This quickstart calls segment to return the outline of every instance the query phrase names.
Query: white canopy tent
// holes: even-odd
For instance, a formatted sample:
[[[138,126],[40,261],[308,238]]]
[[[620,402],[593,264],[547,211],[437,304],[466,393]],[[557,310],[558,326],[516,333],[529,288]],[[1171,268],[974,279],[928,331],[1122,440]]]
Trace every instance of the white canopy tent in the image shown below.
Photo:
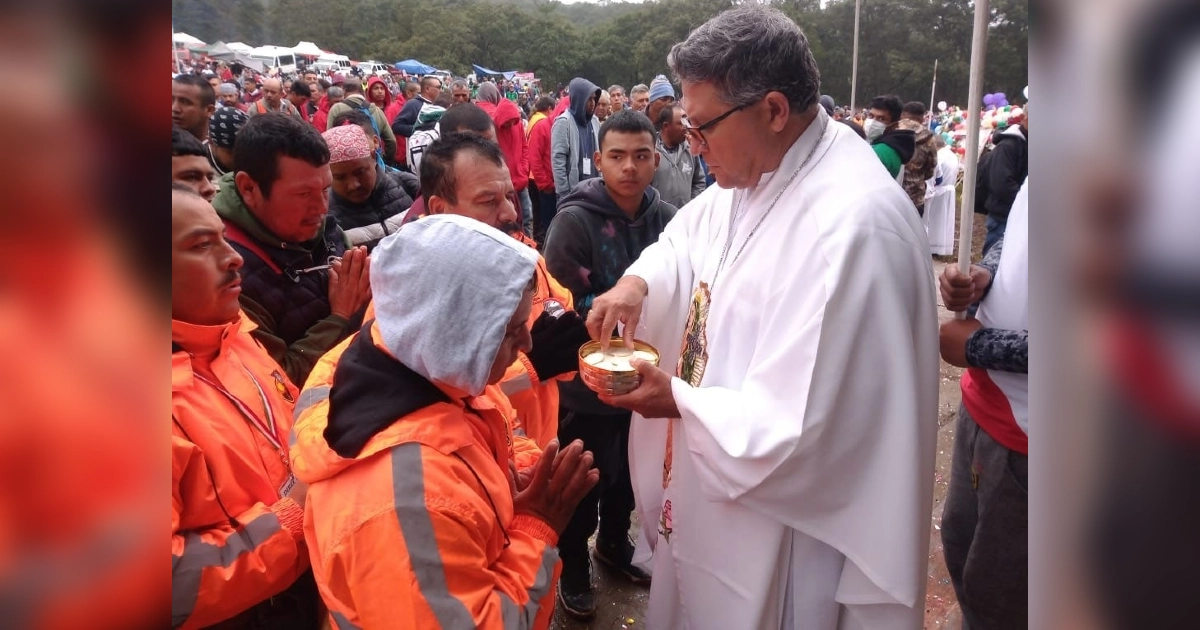
[[[182,44],[186,46],[198,45],[202,47],[206,43],[197,38],[182,32],[175,32],[173,35],[173,42],[176,44]]]
[[[253,49],[253,47],[244,43],[240,42],[234,42],[225,44],[228,49],[238,52],[248,52]]]
[[[312,42],[304,41],[300,41],[298,44],[292,47],[293,54],[314,57],[319,57],[327,53]]]

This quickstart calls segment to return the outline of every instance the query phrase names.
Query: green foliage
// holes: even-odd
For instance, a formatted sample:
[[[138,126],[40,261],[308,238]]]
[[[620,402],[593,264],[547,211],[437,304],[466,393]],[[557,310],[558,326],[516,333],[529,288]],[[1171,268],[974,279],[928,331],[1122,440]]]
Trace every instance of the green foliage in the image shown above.
[[[411,57],[461,75],[470,72],[472,62],[494,69],[533,71],[549,86],[567,83],[573,76],[585,76],[599,85],[648,83],[657,74],[668,74],[667,52],[693,29],[721,11],[745,0],[649,0],[639,4],[606,0],[565,4],[553,0],[230,0],[172,0],[175,27],[209,42],[242,40],[253,45],[268,43],[291,45],[303,39],[359,60],[371,58],[389,63]],[[929,100],[934,60],[938,60],[936,100],[966,104],[974,7],[971,0],[862,0],[857,101],[860,106],[876,95],[894,93],[904,100]],[[841,104],[850,101],[855,0],[829,0],[822,9],[820,0],[777,0],[772,3],[795,20],[807,34],[822,74],[822,90]],[[1028,9],[1024,0],[990,0],[991,17],[984,86],[986,92],[1004,91],[1013,100],[1027,83]]]

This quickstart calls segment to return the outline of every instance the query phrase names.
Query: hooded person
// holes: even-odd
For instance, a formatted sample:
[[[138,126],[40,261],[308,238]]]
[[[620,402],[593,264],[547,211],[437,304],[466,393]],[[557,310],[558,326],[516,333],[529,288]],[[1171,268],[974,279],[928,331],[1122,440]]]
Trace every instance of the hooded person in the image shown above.
[[[987,230],[983,251],[987,253],[1004,234],[1010,209],[1028,173],[1028,122],[1026,118],[1021,124],[1011,125],[993,135],[993,148],[979,162],[979,178],[983,181],[976,184],[976,212],[985,211],[987,215],[986,224]]]
[[[330,167],[332,179],[329,208],[351,246],[363,245],[370,251],[385,237],[400,229],[405,213],[413,202],[401,178],[406,175],[379,166],[375,159],[371,140],[360,126],[351,124],[333,128],[322,134],[330,149]]]
[[[488,82],[480,86],[477,105],[490,115],[495,125],[497,141],[504,155],[514,189],[521,204],[523,229],[528,236],[533,234],[532,202],[528,190],[530,169],[528,144],[523,128],[520,111],[513,102],[501,96],[495,84]]]
[[[509,175],[498,146],[492,121],[477,105],[466,103],[451,108],[441,122],[446,134],[429,147],[424,159],[429,165],[422,166],[421,197],[415,201],[403,222],[407,224],[428,215],[451,214],[468,216],[501,230],[535,251],[537,244],[521,232],[516,200],[510,192],[504,194],[505,203],[495,196],[510,186]],[[575,312],[572,294],[548,272],[543,258],[538,255],[537,290],[529,320],[535,348],[519,354],[499,385],[518,414],[519,430],[543,448],[557,435],[559,415],[559,382],[571,379],[578,365],[577,349],[590,338],[581,317]]]
[[[377,76],[371,76],[367,82],[366,97],[369,102],[385,112],[391,105],[393,101],[393,96],[390,89],[385,81]]]
[[[484,223],[462,216],[442,215],[408,225],[379,245],[372,256],[371,281],[376,292],[375,317],[356,335],[322,357],[297,404],[291,461],[297,477],[309,484],[304,527],[317,583],[337,627],[401,627],[498,628],[522,620],[521,627],[546,628],[550,624],[558,563],[557,538],[574,507],[599,479],[579,442],[560,450],[555,440],[544,454],[528,439],[512,432],[514,413],[497,384],[517,353],[531,348],[529,318],[536,281],[537,253]]]
[[[597,176],[598,172],[592,160],[598,144],[599,123],[593,115],[602,88],[581,77],[576,77],[567,85],[570,102],[566,109],[554,119],[551,131],[551,162],[556,193],[560,196],[567,194],[581,181]]]

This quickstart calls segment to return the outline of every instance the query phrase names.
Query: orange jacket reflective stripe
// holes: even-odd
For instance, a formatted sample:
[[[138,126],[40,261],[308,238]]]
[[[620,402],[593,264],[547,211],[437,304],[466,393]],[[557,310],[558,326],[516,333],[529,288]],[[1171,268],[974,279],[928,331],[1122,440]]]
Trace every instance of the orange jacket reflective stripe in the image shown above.
[[[303,540],[303,509],[289,498],[281,498],[281,489],[290,477],[286,458],[287,438],[297,391],[280,368],[249,333],[254,324],[244,318],[224,326],[198,326],[172,320],[172,627],[202,627],[226,620],[286,589],[309,567]],[[220,385],[262,421],[274,417],[274,437],[283,446],[279,449],[246,418],[233,400],[203,379]]]
[[[532,466],[541,453],[531,441],[511,432],[512,408],[495,385],[476,398],[429,382],[391,358],[378,339],[377,328],[342,342],[316,364],[298,404],[291,457],[298,478],[310,484],[305,515],[305,529],[317,584],[337,628],[548,628],[559,564],[556,533],[539,518],[514,514],[511,461],[520,469]],[[380,407],[414,410],[398,416],[379,413]]]

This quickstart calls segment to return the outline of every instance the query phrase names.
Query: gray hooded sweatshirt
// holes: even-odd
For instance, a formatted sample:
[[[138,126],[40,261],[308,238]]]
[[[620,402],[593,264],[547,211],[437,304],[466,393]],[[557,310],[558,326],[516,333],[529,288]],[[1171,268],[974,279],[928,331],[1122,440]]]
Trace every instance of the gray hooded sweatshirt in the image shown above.
[[[401,363],[431,382],[446,384],[474,396],[482,394],[509,323],[535,271],[538,258],[536,250],[477,220],[455,215],[433,215],[408,224],[379,243],[371,254],[370,278],[377,323],[388,351]]]
[[[592,159],[598,145],[599,124],[594,115],[589,116],[586,111],[586,103],[591,96],[598,98],[601,89],[590,81],[577,77],[570,82],[568,88],[570,106],[553,121],[551,132],[551,166],[557,195],[567,195],[580,181],[599,176]]]

